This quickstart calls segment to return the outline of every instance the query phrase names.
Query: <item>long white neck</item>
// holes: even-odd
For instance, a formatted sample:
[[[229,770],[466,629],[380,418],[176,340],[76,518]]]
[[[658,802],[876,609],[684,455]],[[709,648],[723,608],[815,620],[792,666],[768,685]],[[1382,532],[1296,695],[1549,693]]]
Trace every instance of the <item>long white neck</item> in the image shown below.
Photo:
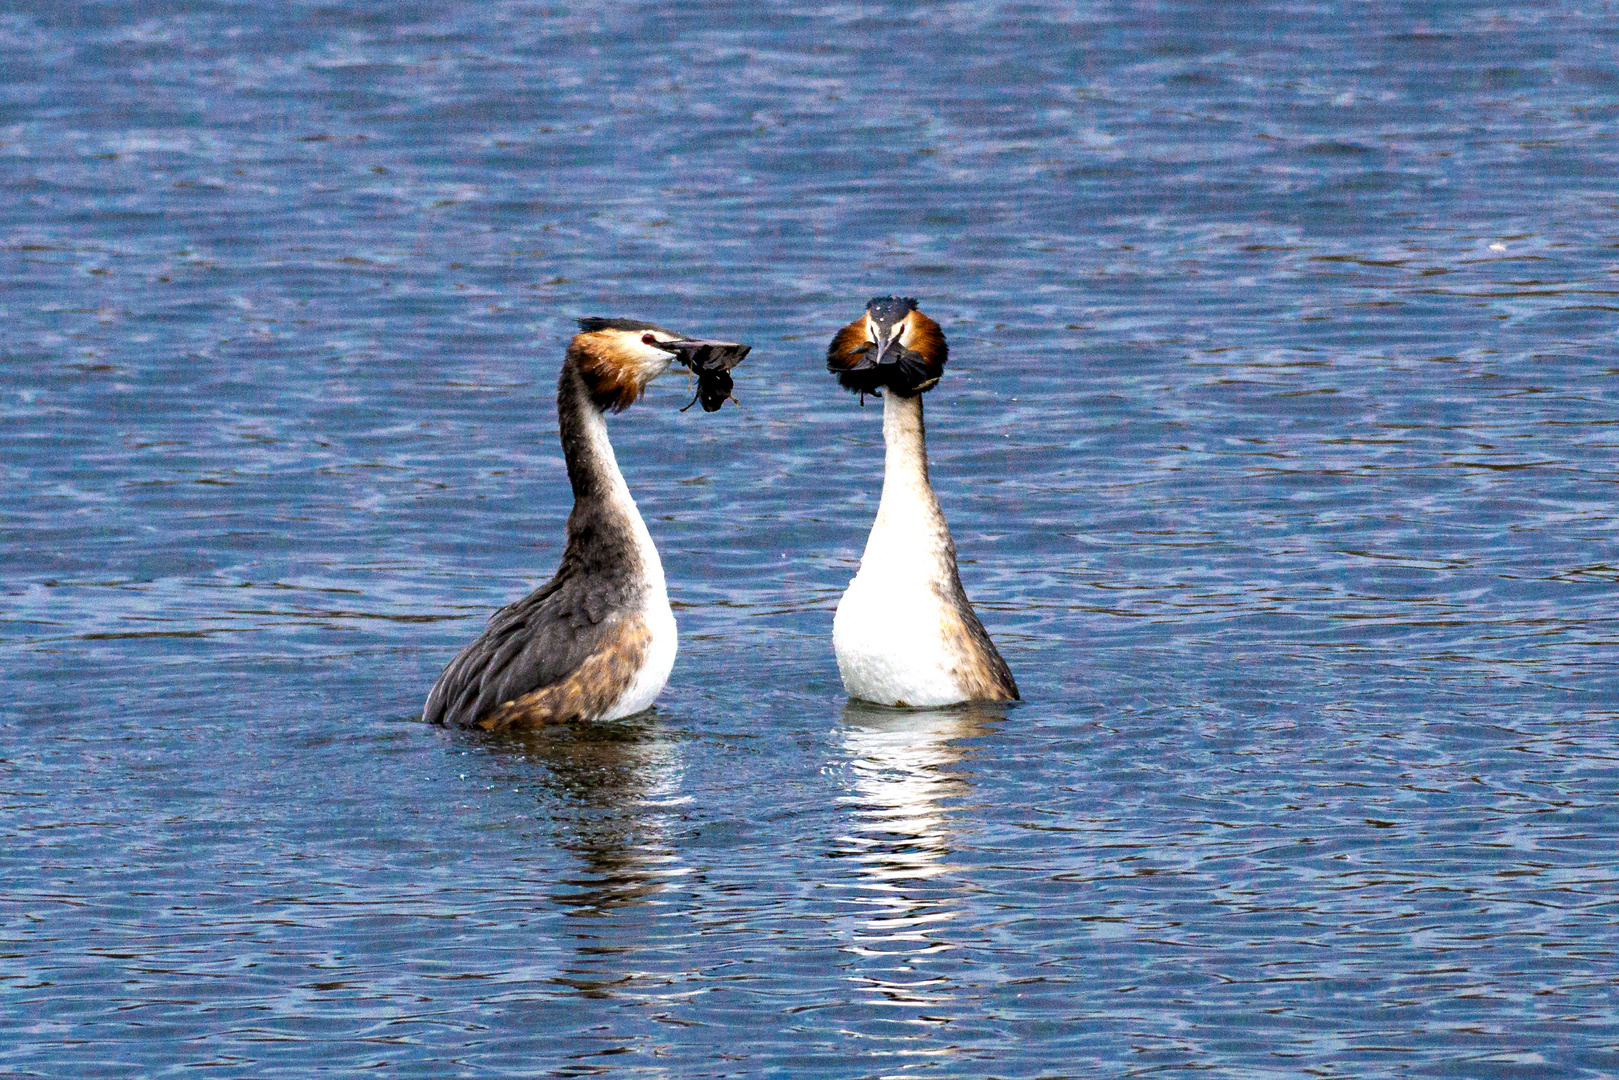
[[[967,701],[997,701],[1017,698],[1015,683],[971,607],[959,580],[954,543],[929,481],[921,396],[904,397],[889,389],[884,406],[885,474],[879,509],[856,576],[840,600],[833,624],[834,648],[844,685],[852,697],[884,704],[923,707]]]
[[[929,481],[922,399],[920,395],[905,397],[889,389],[884,396],[885,473],[879,509],[862,558],[862,568],[879,565],[892,572],[904,572],[907,577],[921,573],[931,579],[946,568],[955,569],[955,552],[949,529]]]

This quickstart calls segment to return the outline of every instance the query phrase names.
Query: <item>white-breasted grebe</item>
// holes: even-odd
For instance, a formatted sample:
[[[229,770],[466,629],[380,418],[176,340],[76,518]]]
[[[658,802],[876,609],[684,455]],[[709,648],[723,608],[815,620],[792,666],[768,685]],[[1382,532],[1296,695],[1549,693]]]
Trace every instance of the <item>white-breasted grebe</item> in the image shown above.
[[[456,656],[433,685],[423,712],[428,722],[497,731],[579,720],[617,719],[647,709],[667,682],[677,652],[677,630],[658,553],[619,468],[608,435],[605,413],[626,410],[676,360],[698,375],[698,399],[712,412],[731,396],[730,370],[750,349],[746,345],[689,338],[650,323],[626,319],[587,318],[568,347],[559,378],[557,402],[561,441],[575,502],[566,524],[566,544],[556,576],[526,597],[495,612],[484,632]]]
[[[885,469],[880,505],[857,573],[839,602],[833,625],[834,648],[845,689],[854,698],[894,706],[938,706],[962,702],[1018,700],[1019,693],[1009,669],[974,612],[960,583],[954,542],[929,480],[921,395],[940,381],[947,358],[947,343],[937,323],[919,311],[913,298],[880,297],[870,300],[864,315],[841,330],[828,347],[827,366],[847,390],[882,396]]]

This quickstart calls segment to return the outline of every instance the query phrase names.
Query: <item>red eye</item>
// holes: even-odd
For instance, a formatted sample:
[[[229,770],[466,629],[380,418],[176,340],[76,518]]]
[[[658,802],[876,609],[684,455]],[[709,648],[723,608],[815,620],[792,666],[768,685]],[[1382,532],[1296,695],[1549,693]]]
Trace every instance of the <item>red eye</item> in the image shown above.
[[[644,344],[651,345],[655,345],[657,340],[652,333],[649,332],[644,334],[641,340]]]

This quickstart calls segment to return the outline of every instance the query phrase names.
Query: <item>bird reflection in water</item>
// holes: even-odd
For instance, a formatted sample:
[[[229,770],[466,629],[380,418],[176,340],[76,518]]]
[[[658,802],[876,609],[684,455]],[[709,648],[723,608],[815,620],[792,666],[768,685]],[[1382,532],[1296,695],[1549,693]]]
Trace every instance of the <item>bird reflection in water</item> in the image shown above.
[[[574,921],[575,958],[554,979],[588,997],[610,997],[626,992],[654,993],[653,988],[640,985],[642,972],[635,956],[645,944],[645,923],[657,917],[657,895],[668,881],[686,872],[668,839],[669,809],[682,802],[680,745],[652,712],[608,723],[581,721],[483,739],[485,747],[535,768],[531,774],[543,788],[542,811],[549,817],[556,844],[579,860],[579,869],[556,880],[549,900]]]
[[[886,708],[850,699],[842,714],[841,739],[849,758],[850,789],[840,801],[849,808],[850,830],[836,855],[854,862],[856,903],[864,909],[847,947],[868,961],[857,966],[871,1000],[900,1005],[940,1006],[950,1000],[950,979],[936,963],[954,948],[944,931],[957,912],[958,888],[951,880],[953,843],[952,812],[947,804],[971,794],[969,775],[958,766],[972,753],[963,741],[991,732],[994,723],[1004,718],[1004,705],[970,704],[927,710]]]

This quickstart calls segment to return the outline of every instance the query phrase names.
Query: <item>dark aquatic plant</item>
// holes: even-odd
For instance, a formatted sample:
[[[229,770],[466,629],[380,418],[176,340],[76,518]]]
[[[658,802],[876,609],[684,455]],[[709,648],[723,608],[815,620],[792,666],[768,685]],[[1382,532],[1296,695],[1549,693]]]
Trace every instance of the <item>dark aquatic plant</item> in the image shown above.
[[[749,345],[704,342],[692,349],[684,351],[677,357],[697,376],[697,389],[692,402],[681,408],[682,413],[699,401],[706,412],[718,411],[727,399],[738,404],[732,393],[734,385],[730,372],[750,351]]]

